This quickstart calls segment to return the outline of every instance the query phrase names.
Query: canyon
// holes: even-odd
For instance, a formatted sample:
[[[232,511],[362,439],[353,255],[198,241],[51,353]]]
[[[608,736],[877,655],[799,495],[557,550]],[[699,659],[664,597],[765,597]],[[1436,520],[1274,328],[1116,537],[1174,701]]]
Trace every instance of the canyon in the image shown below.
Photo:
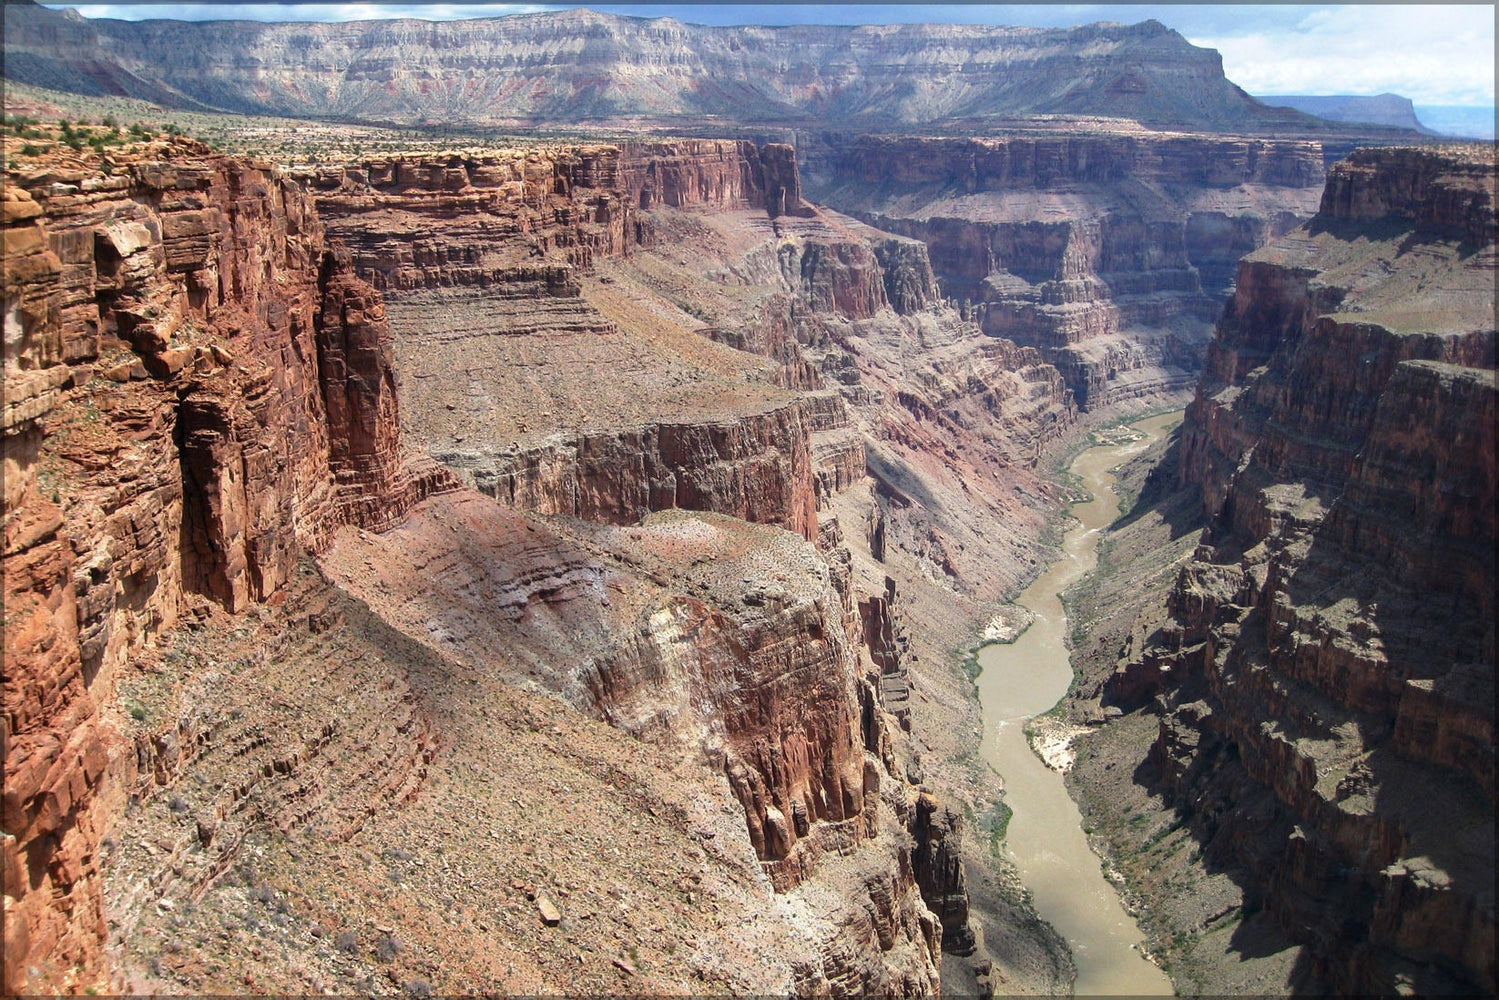
[[[494,751],[484,727],[455,718],[497,697],[560,703],[678,761],[657,774],[580,779],[586,804],[611,792],[658,797],[656,845],[691,835],[697,865],[656,887],[718,880],[712,918],[657,896],[646,909],[682,912],[681,938],[621,947],[612,919],[569,930],[580,949],[628,956],[557,979],[544,954],[496,972],[506,946],[475,941],[472,961],[452,961],[454,929],[409,916],[398,945],[410,981],[615,989],[632,980],[667,987],[934,992],[941,946],[972,947],[958,846],[961,817],[907,779],[910,683],[892,581],[864,541],[851,553],[835,502],[861,536],[910,535],[944,561],[937,587],[966,571],[991,595],[1017,578],[988,571],[909,502],[887,515],[865,476],[864,427],[890,423],[884,457],[904,485],[953,495],[953,532],[974,533],[1004,508],[1011,544],[1029,546],[1047,512],[1034,455],[1071,424],[1062,381],[1032,352],[986,337],[935,301],[922,247],[802,204],[789,150],[728,143],[520,151],[507,162],[364,164],[297,179],[272,163],[218,156],[187,140],[167,140],[104,163],[52,162],[7,188],[7,662],[20,667],[7,687],[6,878],[8,989],[367,986],[390,957],[324,949],[333,969],[275,963],[269,943],[222,949],[202,929],[228,919],[247,937],[258,922],[232,914],[249,889],[288,908],[297,883],[265,876],[266,851],[352,877],[363,844],[416,844],[411,818],[455,813],[464,773]],[[557,870],[544,891],[513,867],[536,854],[575,856],[594,823],[576,820],[516,832],[469,888],[592,896]],[[371,249],[412,216],[446,248],[440,259],[382,276]],[[941,409],[973,424],[975,467],[931,466],[921,425]],[[699,245],[723,255],[719,281],[685,285],[672,228],[710,226]],[[574,364],[564,383],[472,385],[478,376],[515,378],[506,350]],[[283,933],[359,934],[348,889],[316,898],[326,916]],[[571,402],[607,425],[579,420],[570,439],[524,422]],[[1042,942],[1018,948],[1016,978],[1061,978]],[[961,477],[998,479],[1010,488],[959,501]],[[424,363],[470,390],[423,393]],[[636,209],[648,182],[673,206],[651,217]],[[711,330],[663,294],[685,286]],[[456,428],[480,427],[462,461],[450,454]],[[985,601],[971,596],[950,627],[969,628]],[[776,943],[741,958],[727,936]],[[449,339],[412,326],[451,314]],[[466,339],[488,359],[461,371]],[[688,939],[702,960],[668,960]],[[451,842],[485,833],[459,823]]]
[[[1400,132],[1334,126],[1256,103],[1223,78],[1217,57],[1153,22],[1052,31],[953,27],[716,29],[577,11],[468,22],[290,26],[92,20],[29,5],[6,6],[7,75],[19,81],[206,109],[463,126],[447,149],[323,155],[293,165],[143,131],[108,147],[5,152],[5,991],[9,992],[728,993],[813,995],[1065,992],[1074,963],[1001,852],[1005,790],[979,750],[984,724],[964,660],[985,637],[1015,631],[1010,600],[1051,560],[1070,491],[1059,463],[1108,420],[1196,401],[1156,471],[1131,466],[1141,502],[1109,531],[1104,574],[1072,629],[1081,674],[1066,709],[1083,732],[1070,781],[1131,906],[1169,924],[1181,909],[1124,858],[1128,822],[1095,794],[1127,760],[1136,780],[1117,794],[1192,839],[1213,891],[1284,937],[1269,962],[1240,940],[1256,989],[1492,991],[1493,171],[1491,149],[1349,149]],[[1159,938],[1148,949],[1181,986],[1212,963]],[[638,79],[614,70],[627,53],[651,55]]]
[[[1236,259],[1297,225],[1314,210],[1324,175],[1322,143],[1307,140],[1214,138],[1095,126],[1089,129],[1037,129],[996,138],[862,137],[841,150],[810,187],[819,199],[881,228],[920,239],[926,244],[944,289],[985,332],[1035,348],[1061,372],[1082,409],[1101,409],[1127,400],[1185,390],[1194,382]]]
[[[1482,993],[1493,990],[1493,623],[1494,165],[1490,149],[1362,150],[1332,168],[1317,215],[1302,228],[1247,256],[1171,458],[1182,493],[1154,492],[1161,512],[1142,511],[1135,530],[1147,535],[1120,576],[1138,580],[1145,564],[1170,584],[1165,605],[1119,614],[1120,597],[1085,599],[1083,613],[1102,620],[1074,712],[1113,712],[1118,730],[1077,781],[1101,826],[1122,818],[1087,788],[1106,777],[1098,769],[1134,764],[1136,777],[1174,817],[1170,823],[1137,801],[1139,821],[1199,852],[1210,882],[1172,917],[1184,940],[1231,931],[1242,948],[1263,950],[1267,921],[1296,944],[1294,965],[1275,974],[1338,992]]]

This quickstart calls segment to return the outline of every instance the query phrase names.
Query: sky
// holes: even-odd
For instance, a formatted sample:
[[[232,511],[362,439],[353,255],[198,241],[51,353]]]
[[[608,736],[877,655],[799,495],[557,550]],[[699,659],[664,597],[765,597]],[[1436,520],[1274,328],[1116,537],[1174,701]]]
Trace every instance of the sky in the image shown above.
[[[414,16],[434,20],[491,16],[583,6],[597,10],[642,17],[668,16],[699,24],[879,23],[928,22],[1062,27],[1099,21],[1137,22],[1151,17],[1182,33],[1192,43],[1220,51],[1228,78],[1254,95],[1400,93],[1418,105],[1492,107],[1495,103],[1495,4],[1173,4],[1155,5],[1047,4],[1025,5],[940,4],[665,4],[381,3],[63,4],[48,0],[48,7],[72,6],[87,17],[334,21]]]

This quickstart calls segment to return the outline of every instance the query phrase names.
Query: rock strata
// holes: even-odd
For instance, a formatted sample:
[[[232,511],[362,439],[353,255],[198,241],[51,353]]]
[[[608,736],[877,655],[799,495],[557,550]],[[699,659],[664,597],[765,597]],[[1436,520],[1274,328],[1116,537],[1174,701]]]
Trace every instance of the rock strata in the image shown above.
[[[218,157],[193,143],[151,148],[108,167],[62,162],[7,179],[5,294],[9,316],[5,358],[6,761],[5,830],[7,989],[46,989],[89,981],[100,969],[99,839],[139,765],[99,715],[125,662],[176,623],[197,595],[233,611],[277,599],[302,551],[317,551],[337,524],[384,525],[451,477],[408,470],[399,453],[388,336],[378,295],[349,271],[348,258],[326,244],[308,193],[269,164]]]
[[[1169,597],[1170,618],[1141,655],[1123,666],[1106,693],[1129,707],[1151,696],[1162,718],[1150,761],[1214,861],[1242,871],[1246,893],[1311,949],[1314,975],[1338,992],[1491,992],[1495,988],[1493,864],[1494,784],[1493,743],[1495,485],[1494,166],[1490,150],[1364,150],[1332,169],[1318,216],[1298,231],[1245,259],[1182,435],[1182,478],[1201,492],[1212,527]]]
[[[1036,348],[1061,371],[1083,409],[1187,388],[1195,376],[1219,300],[1233,282],[1232,262],[1311,215],[1324,175],[1317,142],[1162,134],[1101,129],[1081,134],[1017,133],[1000,138],[967,139],[864,136],[844,142],[822,157],[814,173],[818,197],[882,228],[924,241],[946,294],[965,303],[965,311],[988,333]]]
[[[333,25],[87,20],[28,4],[11,11],[4,23],[9,78],[91,94],[126,94],[169,106],[315,118],[429,124],[469,121],[518,124],[699,126],[723,129],[726,123],[874,128],[925,127],[939,121],[966,130],[1027,115],[1111,116],[1168,126],[1267,128],[1333,127],[1296,111],[1262,106],[1225,78],[1218,53],[1194,46],[1156,21],[1047,29],[958,25],[706,27],[667,18],[643,19],[577,10],[442,22],[376,20]]]
[[[608,437],[585,427],[554,470],[510,474],[510,510],[460,487],[450,472],[403,458],[390,326],[411,321],[358,273],[369,246],[326,239],[308,187],[355,198],[348,173],[301,176],[183,144],[112,168],[25,176],[7,198],[7,297],[21,323],[7,346],[6,604],[28,616],[7,634],[7,687],[6,882],[8,988],[106,986],[171,965],[182,983],[203,981],[165,950],[150,967],[106,964],[100,870],[109,826],[166,830],[114,857],[110,905],[123,955],[181,895],[226,901],[223,874],[247,864],[244,846],[309,828],[343,843],[458,775],[434,718],[452,715],[442,696],[454,663],[548,691],[638,737],[684,748],[716,776],[743,818],[739,832],[766,890],[818,900],[792,979],[763,982],[841,995],[934,993],[942,937],[963,934],[954,812],[932,818],[915,807],[892,742],[898,724],[862,666],[862,628],[844,549],[817,523],[817,481],[827,501],[863,473],[863,449],[840,394],[791,392],[770,377],[781,366],[701,339],[664,340],[705,371],[711,409]],[[566,153],[584,194],[551,208],[603,207],[607,220],[548,237],[542,266],[497,267],[461,247],[429,269],[366,270],[395,297],[444,294],[470,308],[469,287],[508,303],[562,300],[594,327],[557,326],[546,312],[486,343],[622,344],[658,360],[664,335],[596,275],[639,200],[628,190],[589,186],[604,169]],[[776,219],[726,193],[724,210],[801,226],[771,258],[790,295],[844,322],[894,315],[873,246],[811,216],[795,195],[794,160],[781,156]],[[391,169],[392,197],[426,212],[473,187],[471,165]],[[386,653],[364,656],[351,629],[382,630],[307,575],[304,553],[323,554],[325,571],[406,635]],[[237,647],[231,620],[273,623],[291,601],[297,617],[268,651],[219,664],[211,650]],[[912,310],[931,283],[915,244],[895,248],[892,269]],[[281,685],[322,642],[331,645],[317,694],[288,699]],[[177,640],[208,622],[216,635],[184,661]],[[915,829],[926,845],[920,878],[907,837]],[[523,244],[525,213],[506,209]],[[556,896],[562,929],[574,911]],[[537,513],[569,527],[539,529]],[[190,810],[192,837],[175,829]]]

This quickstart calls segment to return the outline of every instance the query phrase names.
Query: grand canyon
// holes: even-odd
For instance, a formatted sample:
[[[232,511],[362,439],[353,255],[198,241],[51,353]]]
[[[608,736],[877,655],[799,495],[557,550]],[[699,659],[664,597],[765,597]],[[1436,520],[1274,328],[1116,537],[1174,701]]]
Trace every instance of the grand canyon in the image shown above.
[[[1056,995],[1090,983],[1086,945],[1058,930],[1005,841],[1021,793],[988,763],[983,645],[1014,642],[1039,613],[1014,602],[1057,556],[1083,485],[1072,459],[1105,446],[1121,507],[1098,531],[1098,565],[1061,594],[1073,679],[1051,713],[1015,721],[1077,803],[1090,872],[1124,907],[1137,961],[1179,993],[1494,993],[1495,147],[1377,123],[1336,122],[1255,100],[1229,80],[1218,56],[1156,22],[1047,29],[948,25],[717,27],[574,10],[486,19],[295,24],[97,19],[21,2],[5,6],[3,988],[6,994]]]

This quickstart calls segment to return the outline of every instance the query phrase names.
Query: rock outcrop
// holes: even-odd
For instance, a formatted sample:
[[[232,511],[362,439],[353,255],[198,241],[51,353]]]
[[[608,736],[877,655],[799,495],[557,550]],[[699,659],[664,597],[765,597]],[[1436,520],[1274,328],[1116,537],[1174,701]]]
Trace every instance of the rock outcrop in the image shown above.
[[[1038,348],[1061,372],[1084,409],[1185,388],[1194,380],[1217,306],[1231,284],[1233,261],[1310,216],[1322,183],[1321,149],[1316,142],[1156,134],[1096,127],[1091,133],[1062,135],[1040,129],[992,139],[861,137],[832,148],[814,170],[816,196],[879,227],[923,240],[946,295],[965,303],[965,311],[988,333]]]
[[[811,540],[816,531],[813,471],[806,424],[799,403],[725,421],[706,420],[690,424],[663,423],[611,433],[583,433],[573,439],[536,446],[515,454],[488,458],[470,472],[477,488],[507,505],[546,514],[559,514],[616,524],[633,524],[649,512],[675,508],[725,513],[753,522],[777,524]],[[457,456],[446,459],[455,469],[464,470],[464,458]]]
[[[881,706],[861,693],[848,609],[819,553],[787,531],[712,514],[665,510],[626,526],[562,520],[545,527],[473,493],[433,499],[424,514],[380,536],[344,533],[325,565],[340,585],[366,600],[401,631],[487,673],[554,692],[585,712],[646,740],[682,747],[719,773],[739,807],[750,846],[778,892],[833,892],[854,899],[829,930],[823,978],[839,996],[894,989],[926,993],[935,985],[938,923],[926,909],[903,834],[907,818],[904,785],[865,749],[865,717],[883,727]],[[848,883],[826,871],[852,857],[862,874]]]
[[[1170,618],[1140,657],[1124,666],[1107,694],[1128,702],[1155,695],[1161,722],[1151,761],[1213,860],[1241,872],[1247,892],[1313,952],[1313,973],[1336,992],[1493,992],[1494,946],[1495,383],[1493,158],[1489,148],[1364,150],[1332,169],[1318,216],[1293,234],[1246,258],[1182,435],[1182,475],[1203,497],[1212,528],[1169,597]]]
[[[347,257],[326,243],[308,195],[269,164],[222,158],[193,143],[139,149],[107,166],[61,163],[7,179],[5,210],[5,582],[6,625],[4,846],[7,990],[58,988],[98,981],[102,928],[98,839],[135,778],[137,754],[99,720],[124,662],[175,624],[193,600],[209,599],[232,611],[277,599],[302,551],[317,551],[340,523],[382,527],[448,478],[438,471],[415,475],[401,460],[388,335],[377,294],[349,272]]]
[[[960,827],[959,814],[929,794],[922,794],[917,801],[912,832],[916,839],[914,863],[917,881],[926,899],[931,901],[943,927],[943,949],[957,956],[971,954],[975,947],[974,934],[968,923],[969,899],[957,835]]]
[[[665,207],[691,210],[764,209],[771,217],[807,215],[811,210],[801,201],[794,149],[783,144],[702,139],[653,142],[634,141],[611,145],[541,145],[438,156],[379,158],[344,164],[299,167],[293,172],[316,192],[321,219],[352,249],[356,271],[381,291],[466,287],[501,289],[507,297],[576,297],[576,273],[601,256],[625,255],[631,245],[652,239],[638,212]]]

